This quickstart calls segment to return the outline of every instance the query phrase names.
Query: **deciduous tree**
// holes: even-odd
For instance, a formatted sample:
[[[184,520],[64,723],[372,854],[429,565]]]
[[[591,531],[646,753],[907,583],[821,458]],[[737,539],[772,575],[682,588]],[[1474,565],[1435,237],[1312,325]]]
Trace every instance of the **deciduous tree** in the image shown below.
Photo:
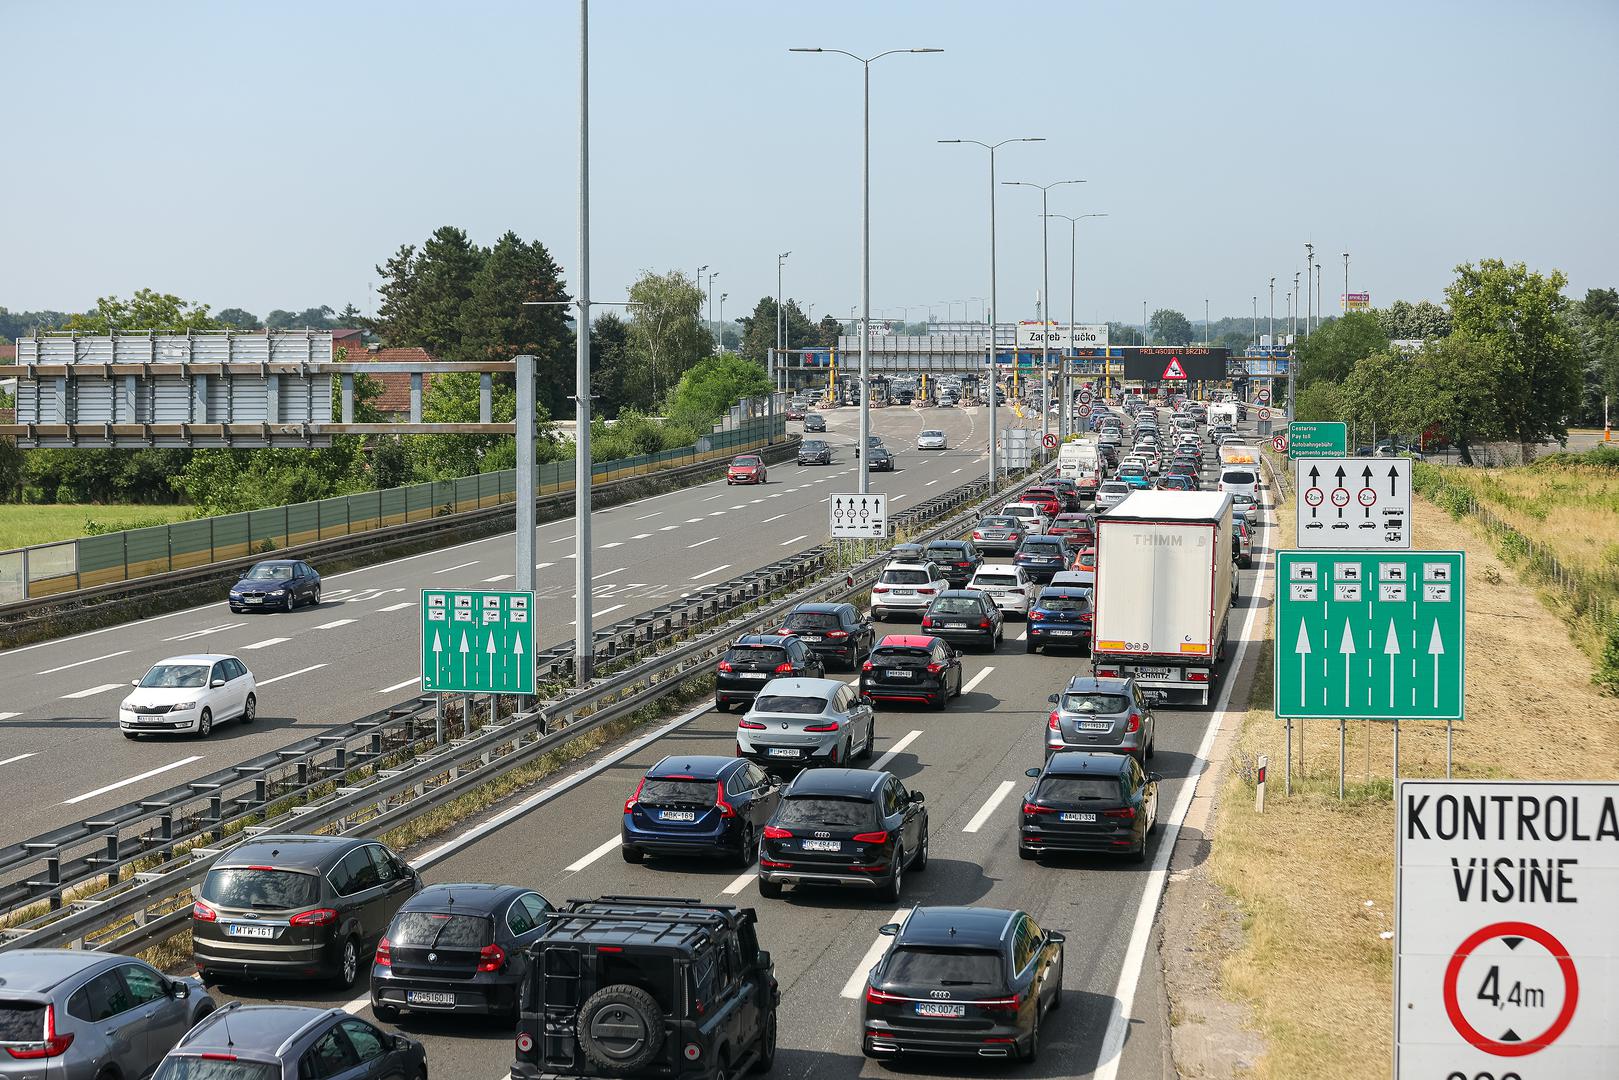
[[[630,301],[629,341],[651,384],[651,398],[658,401],[689,367],[712,351],[712,337],[700,321],[704,294],[696,283],[681,270],[673,270],[663,274],[645,270],[629,290]]]
[[[1149,328],[1153,343],[1158,345],[1185,346],[1192,342],[1194,335],[1193,329],[1189,321],[1183,313],[1170,309],[1159,309],[1150,316]]]
[[[1358,360],[1387,349],[1389,340],[1376,315],[1370,312],[1353,312],[1342,317],[1323,322],[1297,349],[1301,387],[1318,380],[1338,383],[1346,379]]]

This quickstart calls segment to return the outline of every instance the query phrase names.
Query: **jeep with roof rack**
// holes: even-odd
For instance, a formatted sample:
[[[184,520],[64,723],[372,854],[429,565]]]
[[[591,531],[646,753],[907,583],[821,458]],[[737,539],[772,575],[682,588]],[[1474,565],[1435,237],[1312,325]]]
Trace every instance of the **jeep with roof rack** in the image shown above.
[[[592,900],[574,899],[547,915],[547,927],[528,949],[528,976],[522,991],[511,1080],[538,1080],[543,1077],[606,1078],[621,1080],[729,1080],[744,1071],[763,1073],[771,1068],[776,1053],[779,989],[769,953],[758,949],[755,910],[682,898],[605,896]]]

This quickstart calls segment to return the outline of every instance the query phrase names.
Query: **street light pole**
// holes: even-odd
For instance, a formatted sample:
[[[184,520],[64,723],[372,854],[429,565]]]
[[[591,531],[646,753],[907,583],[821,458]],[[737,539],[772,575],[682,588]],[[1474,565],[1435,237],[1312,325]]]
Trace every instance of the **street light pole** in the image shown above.
[[[1317,327],[1319,328],[1324,317],[1324,311],[1321,282],[1322,264],[1318,261],[1315,265],[1316,283],[1316,297]]]
[[[1311,302],[1310,289],[1310,280],[1313,261],[1313,244],[1306,243],[1306,269],[1304,273],[1305,299],[1306,303],[1305,334],[1307,338],[1312,333],[1314,328],[1312,318],[1314,310]]]
[[[1274,294],[1275,278],[1273,275],[1269,280],[1269,316],[1268,335],[1270,339],[1270,347],[1275,348],[1274,319]]]
[[[718,332],[714,324],[714,304],[713,279],[719,275],[717,271],[709,275],[708,288],[708,320],[710,329],[715,335],[714,354],[719,352]]]
[[[1349,310],[1349,266],[1350,252],[1343,252],[1344,266],[1344,302],[1343,307],[1346,315]]]
[[[1254,346],[1257,347],[1259,343],[1259,336],[1257,330],[1257,294],[1253,298],[1253,327],[1252,332],[1253,336]]]
[[[1018,181],[1002,182],[1009,186],[1027,186],[1040,190],[1042,195],[1042,293],[1041,308],[1042,332],[1041,395],[1040,404],[1042,416],[1042,447],[1045,435],[1049,434],[1051,394],[1049,374],[1051,310],[1049,291],[1049,252],[1047,220],[1051,215],[1046,211],[1048,190],[1053,187],[1087,182],[1082,179],[1066,179],[1042,185]]]
[[[859,440],[859,494],[867,494],[870,489],[868,444],[870,420],[869,411],[870,295],[870,65],[878,59],[898,53],[941,53],[942,48],[919,48],[888,50],[870,57],[862,57],[844,50],[813,47],[799,47],[788,50],[793,52],[832,53],[846,56],[860,63],[863,68],[862,214],[861,241],[861,292]]]
[[[592,461],[590,449],[591,404],[590,339],[591,328],[589,258],[590,253],[588,75],[588,0],[580,0],[580,94],[578,128],[578,262],[576,348],[576,387],[575,564],[576,590],[575,675],[578,686],[587,686],[593,675],[593,629],[591,560],[591,499]]]
[[[1210,347],[1211,341],[1210,303],[1208,298],[1205,298],[1205,339],[1204,343],[1205,347]]]
[[[990,257],[990,293],[986,315],[988,331],[987,355],[989,364],[989,424],[988,441],[990,486],[992,490],[997,486],[999,470],[997,451],[997,420],[998,358],[996,336],[997,288],[996,237],[996,182],[995,151],[1001,146],[1014,142],[1045,142],[1043,136],[1002,140],[994,145],[975,140],[938,140],[948,144],[970,144],[984,148],[989,151]],[[1015,368],[1017,358],[1014,344],[1013,363]]]
[[[719,352],[724,353],[723,338],[724,321],[723,318],[723,304],[729,293],[722,292],[719,297],[718,302],[718,318],[716,326],[717,342],[717,348]]]

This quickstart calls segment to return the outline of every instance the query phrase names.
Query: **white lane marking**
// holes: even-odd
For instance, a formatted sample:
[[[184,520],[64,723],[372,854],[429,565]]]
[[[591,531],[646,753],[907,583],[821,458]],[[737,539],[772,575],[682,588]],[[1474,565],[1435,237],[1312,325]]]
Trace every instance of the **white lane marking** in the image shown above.
[[[625,604],[619,604],[594,612],[593,619],[599,618],[615,611],[623,608]]]
[[[716,574],[730,567],[732,564],[722,564],[710,570],[693,576],[688,580],[696,581]]]
[[[565,872],[577,872],[582,870],[593,862],[620,846],[620,838],[615,836],[611,838],[584,856],[565,867]]]
[[[861,997],[865,989],[870,970],[882,956],[887,949],[892,939],[879,934],[841,990],[841,996],[847,999],[855,999]],[[904,921],[910,909],[898,909],[889,921],[899,923]]]
[[[707,517],[721,516],[725,516],[727,511],[720,510],[722,511],[715,511],[710,513]]]
[[[547,541],[554,544],[557,543],[568,542],[574,539],[573,534],[569,533]]]
[[[995,790],[969,821],[962,831],[968,833],[977,833],[981,828],[1016,786],[1016,781],[1008,780],[1000,783]]]
[[[705,498],[700,501],[712,501],[719,498],[727,497],[728,492],[722,492]]]
[[[601,545],[601,549],[610,549],[623,546],[623,542],[610,542]]]
[[[258,642],[242,646],[242,650],[257,650],[263,648],[270,647],[285,642],[290,639],[283,637],[272,637],[274,638],[265,639]]]
[[[163,639],[167,642],[189,640],[210,634],[240,627],[246,625],[244,621],[222,624],[199,630],[189,631],[185,633]]]
[[[495,583],[513,578],[514,574],[501,574],[483,579],[483,583]]]
[[[1193,761],[1191,771],[1179,791],[1168,821],[1161,826],[1158,844],[1137,909],[1099,1052],[1093,1080],[1117,1080],[1122,1048],[1145,956],[1167,879],[1168,866],[1182,825],[1214,740],[1224,720],[1233,687],[1248,645],[1258,607],[1254,595],[1245,614],[1241,635],[1220,692]],[[1265,582],[1271,547],[1263,533],[1273,525],[1268,520],[1262,524],[1261,542],[1265,551],[1253,579]]]
[[[535,569],[538,570],[548,568],[556,564],[552,562],[540,562],[535,564]]]
[[[644,587],[646,583],[628,583],[623,587],[627,590],[631,590]]]
[[[73,805],[139,782],[191,763],[201,759],[202,755],[191,755],[184,758],[80,795],[64,801],[64,805]]]
[[[936,479],[925,482],[923,486],[931,486],[939,481]]]
[[[750,884],[758,879],[755,871],[749,870],[736,878],[723,889],[722,893],[726,895],[734,895],[743,891]]]
[[[325,663],[319,663],[267,679],[257,681],[256,687],[262,687],[329,666]]]
[[[62,699],[81,699],[93,696],[126,685],[121,683],[99,685],[88,689],[62,695]]]
[[[449,572],[478,564],[479,560],[474,560],[432,571],[433,574],[440,574]]]
[[[1028,631],[1026,627],[1024,630],[1020,632],[1014,640],[1021,641],[1026,641],[1028,636]]]
[[[625,568],[618,568],[594,575],[593,576],[592,580],[596,580],[624,572]]]
[[[908,497],[907,494],[903,494],[896,495],[891,501],[896,502]]]
[[[324,624],[317,625],[314,629],[319,630],[324,630],[333,629],[354,623],[356,619],[349,619],[348,618],[335,620]]]
[[[962,686],[961,693],[964,694],[972,691],[996,669],[993,665],[988,665],[978,672]]]
[[[7,720],[22,714],[18,712],[0,712],[0,721]]]
[[[913,730],[897,741],[869,768],[873,771],[881,771],[885,765],[906,748],[918,737],[924,732],[920,730]]]
[[[35,673],[39,675],[46,675],[80,666],[105,660],[128,654],[132,650],[123,650],[117,652],[48,669]]]
[[[378,690],[379,693],[389,693],[416,684],[420,683],[420,675]]]
[[[788,516],[784,512],[783,514],[779,514],[767,519],[764,519],[760,524],[770,523]]]
[[[807,534],[802,534],[800,535],[782,542],[779,546],[788,546],[799,542],[807,538]]]
[[[656,511],[650,514],[638,517],[634,520],[639,521],[648,520],[662,515],[665,511]]]
[[[649,533],[643,533],[639,534],[636,534],[630,538],[633,540],[641,540],[649,538],[653,535]]]
[[[378,609],[379,612],[394,612],[415,606],[415,602],[404,602]]]
[[[37,752],[27,752],[0,760],[0,766],[7,765],[36,755]]]
[[[952,475],[959,474],[963,470],[959,468],[952,471]]]
[[[686,519],[685,524],[702,523],[705,519],[701,517],[696,517],[698,518]]]
[[[693,544],[688,545],[688,549],[699,547],[716,541],[719,537],[711,537]]]
[[[673,531],[678,529],[681,527],[678,525],[669,525],[667,526],[660,527],[659,531]]]

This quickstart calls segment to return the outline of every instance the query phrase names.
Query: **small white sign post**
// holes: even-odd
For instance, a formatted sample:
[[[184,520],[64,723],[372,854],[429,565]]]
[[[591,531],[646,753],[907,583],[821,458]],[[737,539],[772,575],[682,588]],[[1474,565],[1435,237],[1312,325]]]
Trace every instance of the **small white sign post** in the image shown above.
[[[1619,826],[1619,781],[1563,782],[1406,780],[1399,782],[1396,853],[1395,1080],[1497,1079],[1558,1080],[1619,1076]]]
[[[886,493],[873,493],[864,494],[833,494],[829,496],[829,533],[832,539],[858,539],[885,538],[888,532],[886,505]]]
[[[1295,460],[1297,546],[1304,549],[1409,549],[1411,545],[1411,513],[1410,458],[1302,457]]]

